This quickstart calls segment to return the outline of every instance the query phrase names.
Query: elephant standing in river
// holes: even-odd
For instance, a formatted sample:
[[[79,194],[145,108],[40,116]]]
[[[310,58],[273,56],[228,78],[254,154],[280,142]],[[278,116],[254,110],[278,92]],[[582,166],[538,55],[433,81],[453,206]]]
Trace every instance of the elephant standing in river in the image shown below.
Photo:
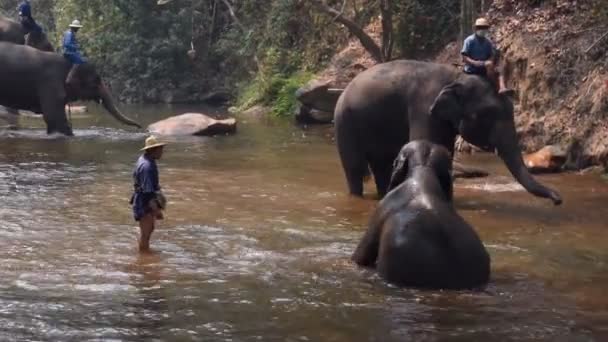
[[[21,23],[15,21],[0,15],[0,41],[10,42],[15,44],[24,45],[28,45],[40,50],[52,52],[54,49],[47,36],[43,31],[35,31],[28,33]],[[18,110],[11,108],[6,108],[6,114],[0,108],[0,117],[7,121],[11,127],[17,128],[18,118]]]
[[[517,140],[511,99],[498,93],[490,82],[478,76],[465,74],[451,66],[417,61],[397,60],[377,65],[363,72],[351,81],[337,102],[335,112],[335,127],[338,150],[351,194],[359,196],[363,195],[363,179],[369,166],[374,176],[378,193],[382,197],[387,191],[394,160],[402,146],[410,140],[425,139],[445,147],[453,154],[455,137],[458,133],[468,142],[485,149],[496,150],[518,182],[529,192],[537,196],[549,198],[556,204],[561,204],[561,197],[557,192],[542,185],[531,176],[523,162]]]
[[[360,266],[377,267],[379,274],[388,281],[397,285],[430,288],[464,289],[477,287],[487,283],[490,275],[490,257],[474,229],[455,211],[452,201],[451,153],[442,146],[419,140],[410,142],[402,148],[396,160],[389,187],[389,192],[380,202],[369,223],[368,229],[351,258]]]
[[[87,63],[78,68],[75,77],[78,87],[65,87],[65,80],[72,65],[62,56],[55,53],[41,51],[28,46],[17,45],[0,41],[0,105],[18,109],[27,110],[37,113],[42,113],[49,134],[56,132],[68,135],[73,135],[72,129],[67,120],[65,109],[66,103],[78,100],[86,100],[101,101],[106,110],[118,120],[125,124],[141,128],[138,123],[122,115],[115,105],[109,92],[92,64]]]

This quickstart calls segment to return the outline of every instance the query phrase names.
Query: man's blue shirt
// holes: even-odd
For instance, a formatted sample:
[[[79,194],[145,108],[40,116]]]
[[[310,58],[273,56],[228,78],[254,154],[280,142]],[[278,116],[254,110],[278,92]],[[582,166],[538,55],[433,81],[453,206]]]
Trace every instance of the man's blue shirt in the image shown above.
[[[478,61],[485,61],[490,60],[494,53],[494,45],[489,39],[473,34],[465,39],[461,53],[461,54]],[[485,75],[486,71],[484,67],[479,67],[469,64],[465,64],[465,69],[464,67],[466,73],[475,74]]]

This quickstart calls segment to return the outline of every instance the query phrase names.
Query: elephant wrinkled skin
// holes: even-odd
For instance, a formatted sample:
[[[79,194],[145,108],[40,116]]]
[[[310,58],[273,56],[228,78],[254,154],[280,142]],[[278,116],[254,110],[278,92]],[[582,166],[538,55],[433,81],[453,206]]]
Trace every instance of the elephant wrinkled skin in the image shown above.
[[[363,180],[369,166],[374,175],[379,196],[386,194],[392,169],[392,163],[403,145],[412,140],[425,139],[445,147],[453,154],[455,138],[459,134],[467,141],[486,150],[496,150],[516,180],[529,192],[537,196],[551,199],[556,206],[562,202],[559,194],[537,182],[527,170],[517,140],[511,99],[504,95],[500,95],[488,81],[478,76],[464,74],[452,66],[418,61],[398,60],[377,65],[363,72],[352,80],[338,100],[335,111],[335,125],[337,146],[351,195],[363,195]]]
[[[104,85],[92,64],[88,63],[81,65],[75,75],[79,87],[65,88],[65,80],[72,65],[62,56],[54,53],[40,51],[28,46],[18,45],[4,42],[0,42],[0,105],[17,109],[28,110],[37,113],[42,113],[49,134],[55,132],[67,135],[74,135],[67,120],[65,106],[69,102],[79,100],[101,101],[106,110],[119,121],[125,124],[142,128],[138,123],[122,115],[115,105],[110,93]]]
[[[390,183],[389,192],[379,204],[369,223],[368,229],[352,256],[353,261],[362,266],[369,267],[376,267],[380,275],[387,281],[396,285],[438,289],[469,289],[485,285],[490,279],[490,257],[474,229],[455,211],[452,201],[451,154],[444,147],[424,141],[413,141],[404,146],[397,158]]]

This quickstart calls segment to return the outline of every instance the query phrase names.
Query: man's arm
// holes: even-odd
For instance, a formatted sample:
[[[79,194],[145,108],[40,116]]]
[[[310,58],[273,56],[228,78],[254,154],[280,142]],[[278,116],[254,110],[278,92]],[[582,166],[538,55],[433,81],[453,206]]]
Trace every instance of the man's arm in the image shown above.
[[[480,67],[484,67],[487,65],[487,61],[478,61],[471,58],[464,54],[462,56],[464,64],[465,63],[473,66]]]
[[[492,62],[493,58],[491,58],[487,61],[476,60],[470,57],[471,47],[472,43],[473,45],[473,41],[470,36],[469,38],[465,39],[461,53],[463,62],[466,64],[477,67],[485,67],[489,66]]]

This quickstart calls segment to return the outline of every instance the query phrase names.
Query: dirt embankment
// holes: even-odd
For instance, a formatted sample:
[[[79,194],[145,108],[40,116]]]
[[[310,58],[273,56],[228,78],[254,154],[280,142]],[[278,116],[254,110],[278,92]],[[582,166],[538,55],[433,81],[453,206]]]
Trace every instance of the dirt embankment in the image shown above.
[[[504,55],[505,72],[509,85],[519,93],[516,102],[516,122],[522,146],[526,151],[536,150],[546,145],[557,144],[569,149],[569,167],[579,169],[595,164],[608,164],[608,158],[608,69],[608,37],[598,41],[608,30],[608,25],[594,22],[592,7],[577,1],[537,1],[540,5],[532,6],[520,1],[496,0],[487,15],[493,24],[492,36]],[[453,46],[450,53],[458,52]]]
[[[592,20],[593,14],[591,6],[572,0],[562,0],[527,2],[511,0],[495,0],[486,16],[493,22],[492,37],[502,51],[509,86],[517,90],[516,107],[516,122],[522,147],[527,152],[537,150],[546,145],[557,144],[569,149],[568,166],[577,169],[599,164],[608,165],[608,36],[596,43],[608,30],[608,24]],[[337,53],[329,67],[318,78],[332,80],[332,87],[343,87],[359,72],[373,65],[373,61],[356,39],[352,39],[346,48]],[[438,62],[451,64],[459,61],[460,42],[452,42],[434,59]],[[370,35],[378,41],[380,37],[380,27],[376,22],[365,28]]]

